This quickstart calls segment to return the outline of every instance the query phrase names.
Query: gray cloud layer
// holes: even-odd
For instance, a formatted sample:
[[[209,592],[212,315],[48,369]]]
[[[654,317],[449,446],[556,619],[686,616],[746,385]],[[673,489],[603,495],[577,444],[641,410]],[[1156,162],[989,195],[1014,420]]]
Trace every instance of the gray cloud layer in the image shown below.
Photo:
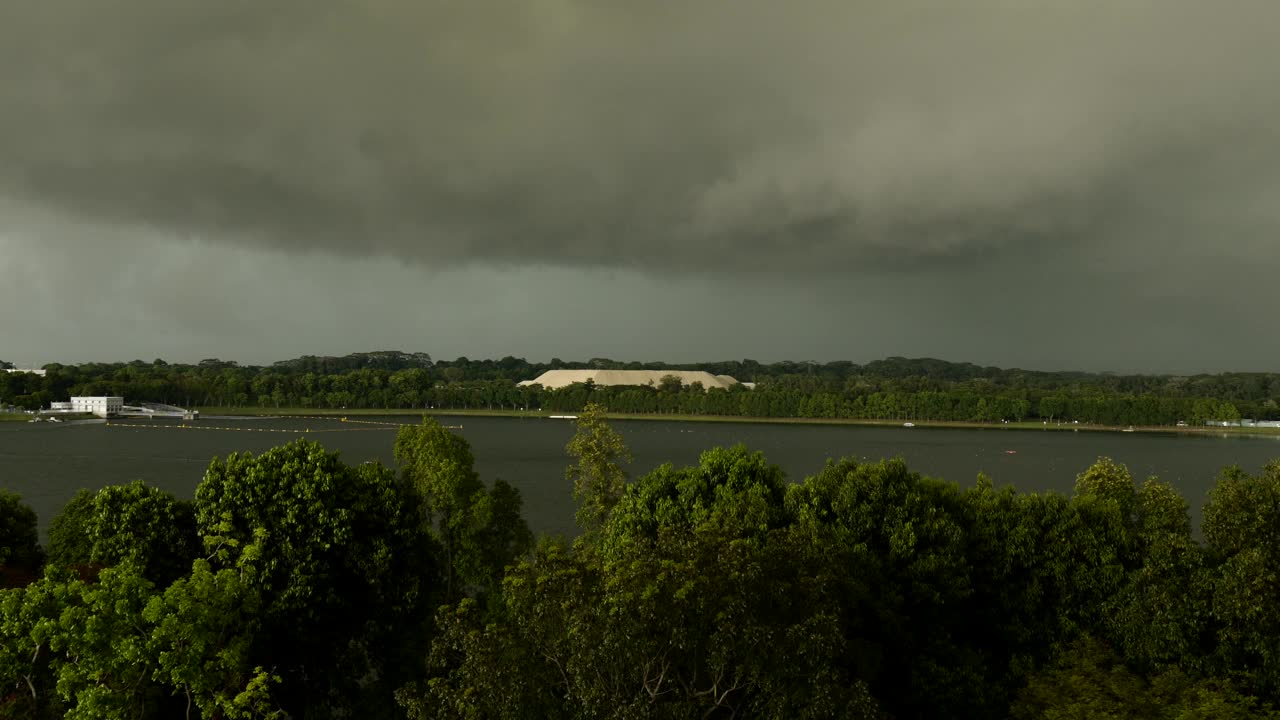
[[[114,225],[275,248],[390,256],[428,265],[462,263],[624,266],[652,270],[718,266],[777,270],[935,267],[1052,247],[1078,248],[1080,261],[1129,269],[1166,266],[1178,277],[1193,275],[1203,256],[1276,264],[1275,233],[1280,227],[1280,145],[1277,134],[1280,5],[1272,2],[973,0],[969,2],[501,0],[349,0],[343,1],[49,0],[8,3],[0,17],[0,196],[88,226]]]
[[[684,361],[728,357],[860,360],[900,353],[1030,367],[1137,370],[1276,369],[1274,278],[1280,273],[1280,42],[1280,4],[1270,1],[1068,0],[796,0],[329,0],[14,0],[0,11],[0,359],[23,361],[224,357],[260,363],[297,355],[398,347],[444,356],[617,357]]]

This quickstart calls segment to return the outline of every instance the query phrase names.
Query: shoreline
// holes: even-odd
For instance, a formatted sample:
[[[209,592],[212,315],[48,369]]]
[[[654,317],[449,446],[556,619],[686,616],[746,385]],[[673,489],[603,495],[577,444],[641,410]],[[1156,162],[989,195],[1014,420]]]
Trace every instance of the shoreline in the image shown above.
[[[1280,438],[1280,428],[1188,426],[1125,426],[1047,423],[1032,421],[1002,423],[916,420],[908,421],[837,418],[806,418],[703,415],[607,413],[606,418],[612,420],[758,424],[853,426],[903,428],[905,422],[912,422],[913,428],[1063,432],[1141,433],[1151,434],[1268,436]],[[568,412],[474,409],[381,409],[249,408],[204,407],[197,408],[202,415],[246,417],[303,417],[336,418],[347,416],[406,416],[501,417],[531,419],[548,419]]]

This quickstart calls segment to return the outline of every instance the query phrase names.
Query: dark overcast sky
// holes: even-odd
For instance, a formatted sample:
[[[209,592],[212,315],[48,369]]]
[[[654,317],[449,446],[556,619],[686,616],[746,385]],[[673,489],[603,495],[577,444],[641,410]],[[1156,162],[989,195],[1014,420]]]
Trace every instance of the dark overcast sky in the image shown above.
[[[1280,2],[973,0],[962,2],[778,0],[329,0],[41,0],[0,8],[0,358],[16,362],[222,358],[257,364],[295,356],[396,348],[454,357],[820,360],[924,355],[1007,366],[1158,371],[1279,370],[1280,346],[1280,42]]]

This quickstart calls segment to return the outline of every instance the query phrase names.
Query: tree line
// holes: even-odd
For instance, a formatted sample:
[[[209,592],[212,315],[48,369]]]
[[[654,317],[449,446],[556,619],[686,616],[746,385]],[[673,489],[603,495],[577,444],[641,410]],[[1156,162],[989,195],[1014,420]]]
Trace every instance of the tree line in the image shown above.
[[[991,422],[1032,420],[1110,425],[1168,425],[1249,419],[1280,420],[1280,375],[1257,373],[1173,376],[1030,372],[922,359],[893,358],[861,365],[846,362],[761,364],[750,360],[700,364],[626,363],[597,358],[583,363],[531,363],[522,359],[433,361],[427,354],[387,351],[328,358],[310,356],[259,367],[212,359],[192,365],[142,362],[45,366],[46,374],[0,373],[0,403],[34,410],[74,395],[119,395],[131,402],[159,402],[188,407],[431,409],[482,409],[579,411],[588,403],[602,404],[614,412],[758,417]],[[754,391],[684,386],[672,376],[655,386],[599,387],[587,383],[559,389],[518,385],[551,368],[603,369],[698,369],[756,383]]]
[[[429,418],[398,433],[395,470],[371,462],[353,466],[308,440],[213,461],[190,502],[138,483],[77,494],[51,524],[47,546],[38,545],[35,514],[9,492],[0,497],[0,716],[38,718],[857,718],[1280,718],[1280,463],[1256,475],[1226,467],[1210,493],[1199,535],[1193,534],[1186,499],[1156,477],[1138,483],[1125,467],[1103,458],[1080,474],[1073,495],[1019,494],[981,478],[969,487],[921,476],[900,460],[831,462],[818,474],[792,483],[760,453],[742,447],[709,449],[693,467],[663,466],[635,480],[628,476],[626,447],[595,405],[579,417],[565,477],[578,504],[579,537],[534,539],[521,515],[521,495],[506,482],[479,479],[468,444]]]

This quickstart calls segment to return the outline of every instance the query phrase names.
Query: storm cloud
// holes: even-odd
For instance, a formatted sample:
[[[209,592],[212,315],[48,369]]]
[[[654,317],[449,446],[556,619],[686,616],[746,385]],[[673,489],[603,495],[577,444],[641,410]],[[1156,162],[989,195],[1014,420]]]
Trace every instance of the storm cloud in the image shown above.
[[[634,3],[609,0],[241,2],[190,0],[51,0],[7,5],[0,37],[0,193],[59,216],[267,247],[395,257],[422,264],[481,263],[688,269],[908,267],[982,258],[1019,246],[1106,247],[1119,258],[1215,243],[1223,253],[1271,257],[1280,211],[1280,148],[1276,129],[1279,6],[1273,3],[1133,2],[779,2],[759,0]]]
[[[1274,279],[1280,271],[1280,105],[1279,5],[1269,2],[971,0],[967,2],[506,0],[433,1],[49,0],[7,3],[0,19],[0,358],[22,362],[221,357],[250,362],[390,347],[453,355],[692,360],[729,358],[868,360],[897,353],[1031,367],[1136,370],[1275,369]]]

